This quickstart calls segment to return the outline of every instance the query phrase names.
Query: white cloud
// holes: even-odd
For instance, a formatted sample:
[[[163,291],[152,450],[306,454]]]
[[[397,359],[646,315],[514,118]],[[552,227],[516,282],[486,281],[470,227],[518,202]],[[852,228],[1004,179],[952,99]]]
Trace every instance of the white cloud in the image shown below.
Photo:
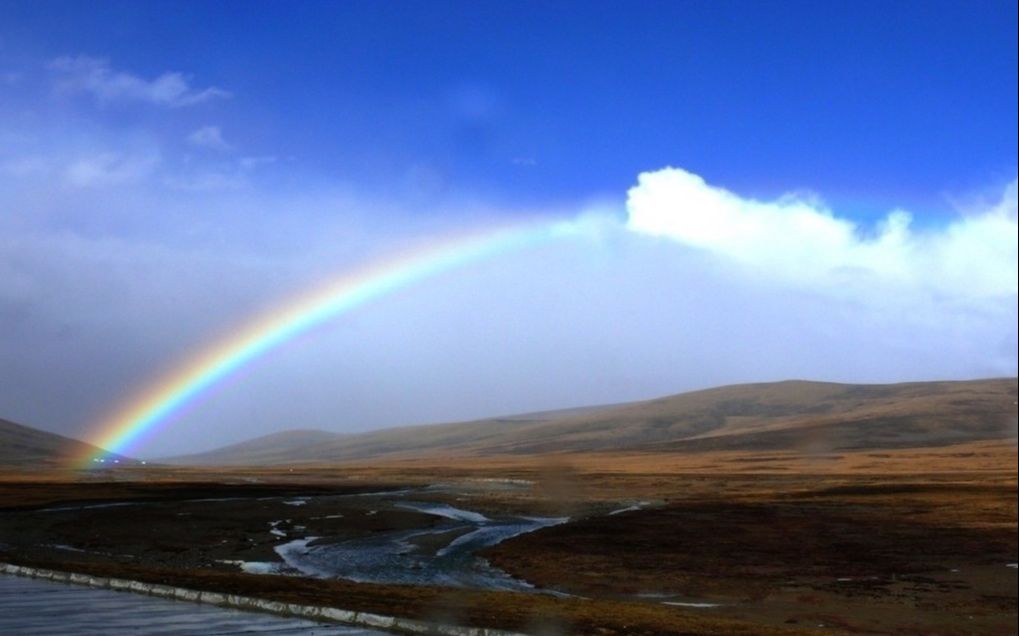
[[[169,188],[182,191],[201,192],[242,189],[250,184],[244,176],[235,170],[225,171],[210,170],[190,173],[180,174],[165,177],[163,183]]]
[[[215,165],[169,174],[164,179],[164,184],[173,189],[187,191],[206,191],[243,189],[251,186],[250,173],[276,162],[276,156],[252,156],[242,157]]]
[[[227,142],[223,137],[221,129],[217,126],[208,125],[195,130],[188,135],[186,139],[189,144],[193,146],[219,151],[228,151],[232,149],[232,145]]]
[[[58,86],[65,90],[91,93],[100,103],[119,101],[139,101],[169,107],[185,107],[212,100],[232,96],[229,92],[217,87],[209,87],[202,89],[193,88],[190,83],[191,77],[178,72],[166,72],[151,80],[147,80],[132,74],[112,69],[107,60],[85,56],[65,57],[54,59],[48,67],[59,75]]]
[[[250,156],[248,157],[242,157],[238,163],[240,169],[246,171],[273,164],[279,159],[274,156]]]
[[[1011,182],[998,205],[960,217],[942,228],[914,230],[909,212],[894,210],[881,222],[873,236],[866,236],[854,222],[837,216],[815,197],[789,195],[775,201],[756,201],[710,185],[699,176],[675,167],[641,174],[637,185],[628,191],[628,227],[635,232],[665,237],[710,253],[753,272],[755,276],[851,294],[872,285],[966,299],[1017,294],[1017,250],[1016,181]]]
[[[159,156],[155,154],[131,155],[109,152],[104,152],[76,159],[65,170],[66,181],[72,185],[80,187],[115,185],[135,181],[151,174],[159,162]]]

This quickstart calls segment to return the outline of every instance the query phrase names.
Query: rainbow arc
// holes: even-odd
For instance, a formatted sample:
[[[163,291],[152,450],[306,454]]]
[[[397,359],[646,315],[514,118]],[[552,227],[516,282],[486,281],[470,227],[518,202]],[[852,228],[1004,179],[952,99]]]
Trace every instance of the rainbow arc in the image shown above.
[[[497,229],[441,241],[424,248],[403,253],[386,261],[346,273],[324,285],[305,293],[240,327],[229,336],[189,358],[136,393],[97,426],[91,443],[112,453],[127,454],[141,441],[144,435],[171,421],[176,413],[243,367],[318,325],[354,310],[380,298],[445,272],[506,253],[538,245],[573,231],[570,223],[531,222],[523,225]],[[82,460],[90,464],[96,458],[90,455]]]

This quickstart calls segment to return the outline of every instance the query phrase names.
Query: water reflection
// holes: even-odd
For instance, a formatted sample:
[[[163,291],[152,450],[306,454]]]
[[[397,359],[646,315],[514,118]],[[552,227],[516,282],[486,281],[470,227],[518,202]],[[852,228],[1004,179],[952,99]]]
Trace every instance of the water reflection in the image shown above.
[[[294,634],[326,636],[384,636],[386,632],[224,608],[144,595],[0,574],[0,634],[24,636],[51,636],[55,634],[73,634],[77,636],[150,636],[171,634],[177,636],[203,636],[248,633],[270,633],[280,636]]]

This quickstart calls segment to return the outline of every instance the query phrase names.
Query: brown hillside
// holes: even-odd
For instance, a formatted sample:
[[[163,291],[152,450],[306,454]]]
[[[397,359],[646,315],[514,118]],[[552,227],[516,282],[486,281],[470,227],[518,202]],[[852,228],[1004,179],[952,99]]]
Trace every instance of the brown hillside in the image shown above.
[[[0,467],[22,469],[41,469],[66,468],[91,455],[99,455],[120,459],[127,459],[106,452],[99,448],[81,441],[0,419]]]
[[[1016,438],[1016,378],[950,382],[930,382],[884,385],[855,385],[801,381],[738,385],[686,393],[638,403],[467,422],[398,428],[355,435],[317,436],[301,444],[302,432],[291,439],[284,433],[211,452],[169,460],[181,464],[274,464],[433,456],[475,456],[614,451],[662,452],[716,450],[794,450],[816,454],[838,450],[925,447],[984,440]]]

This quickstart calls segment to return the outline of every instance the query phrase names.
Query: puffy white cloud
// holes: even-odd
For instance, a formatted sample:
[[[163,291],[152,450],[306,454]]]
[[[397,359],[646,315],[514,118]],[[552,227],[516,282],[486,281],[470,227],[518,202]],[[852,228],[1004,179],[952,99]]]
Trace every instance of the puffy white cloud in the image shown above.
[[[910,213],[895,209],[870,234],[851,220],[837,216],[815,197],[791,194],[774,201],[759,201],[742,197],[724,189],[707,184],[701,177],[676,167],[640,174],[637,185],[629,190],[627,204],[628,228],[639,233],[665,237],[746,268],[754,276],[851,295],[872,286],[895,291],[907,291],[970,299],[1017,294],[1017,242],[1016,181],[1012,181],[997,204],[963,215],[941,227],[914,229]]]
[[[204,148],[219,151],[228,151],[232,149],[232,145],[225,140],[221,130],[218,126],[208,125],[197,129],[190,133],[186,139],[189,144],[196,147]]]
[[[112,69],[107,60],[85,56],[70,57],[66,56],[53,60],[48,67],[58,75],[58,86],[65,90],[91,93],[101,103],[120,101],[137,101],[170,107],[183,107],[232,96],[228,91],[217,87],[198,89],[191,87],[190,76],[177,72],[166,72],[151,80],[147,80],[132,74]]]

